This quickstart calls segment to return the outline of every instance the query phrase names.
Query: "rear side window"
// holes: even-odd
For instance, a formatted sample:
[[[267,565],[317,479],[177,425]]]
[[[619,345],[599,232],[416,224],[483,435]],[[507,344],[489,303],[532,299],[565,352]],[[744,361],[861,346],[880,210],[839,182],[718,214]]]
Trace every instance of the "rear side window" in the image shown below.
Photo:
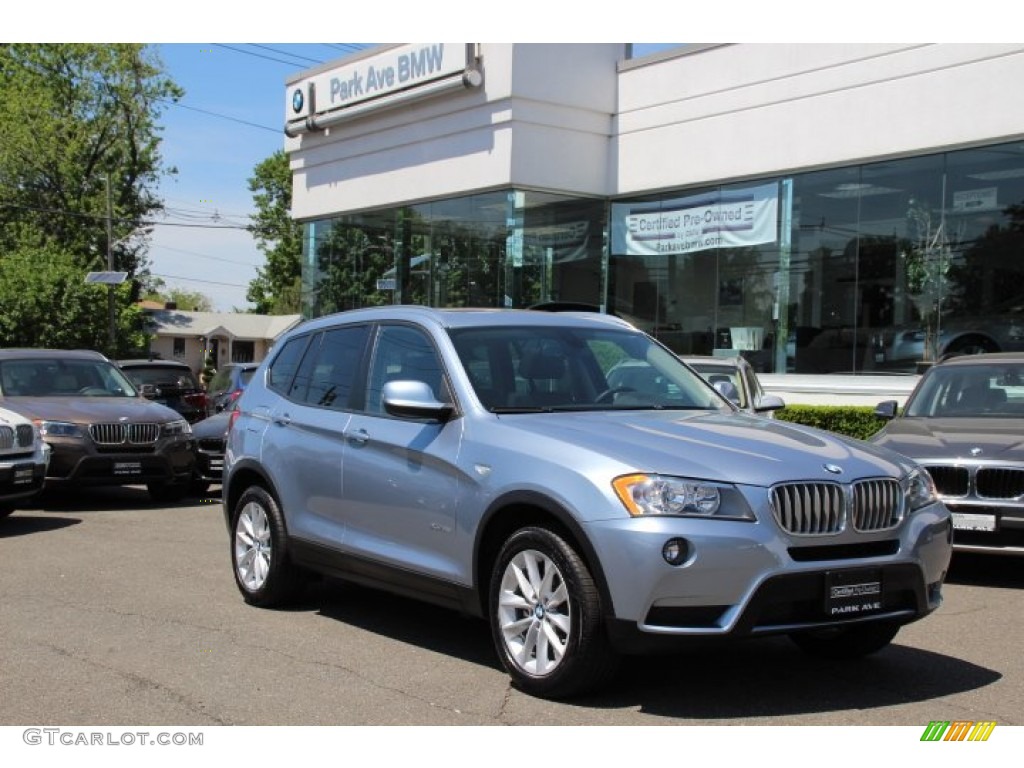
[[[348,408],[365,347],[368,334],[368,326],[347,326],[326,331],[315,355],[311,353],[304,362],[292,388],[292,397],[312,405],[343,410]]]
[[[287,395],[294,376],[298,368],[310,337],[306,335],[293,338],[286,342],[268,369],[267,383],[269,388],[282,394]]]

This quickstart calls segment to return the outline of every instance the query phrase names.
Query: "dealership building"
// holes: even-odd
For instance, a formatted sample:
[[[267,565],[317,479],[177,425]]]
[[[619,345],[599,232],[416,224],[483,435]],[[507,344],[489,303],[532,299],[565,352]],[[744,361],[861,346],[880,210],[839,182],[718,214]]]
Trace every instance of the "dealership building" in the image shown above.
[[[920,362],[949,352],[1024,349],[1024,100],[1011,96],[1024,81],[1024,44],[692,44],[635,59],[628,44],[490,44],[430,43],[382,46],[300,73],[286,82],[286,146],[293,174],[293,216],[304,224],[302,311],[308,317],[363,306],[397,303],[455,306],[524,307],[545,303],[585,304],[632,320],[679,354],[744,354],[762,373],[875,375],[914,371]]]

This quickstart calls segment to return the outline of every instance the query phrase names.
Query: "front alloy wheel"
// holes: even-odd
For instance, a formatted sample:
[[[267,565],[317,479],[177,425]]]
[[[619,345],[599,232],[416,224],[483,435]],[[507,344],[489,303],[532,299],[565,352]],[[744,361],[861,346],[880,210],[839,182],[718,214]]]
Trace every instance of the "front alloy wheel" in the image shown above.
[[[527,693],[550,698],[567,697],[600,686],[614,674],[617,658],[606,638],[600,594],[588,568],[570,544],[558,534],[546,528],[529,526],[514,533],[503,546],[492,572],[490,597],[492,634],[500,659],[516,685]]]
[[[528,674],[543,676],[554,672],[564,659],[572,625],[571,606],[565,581],[552,559],[537,550],[524,550],[515,555],[508,564],[502,579],[498,610],[498,619],[506,649],[520,668]]]
[[[281,604],[292,598],[301,585],[300,573],[291,563],[288,556],[284,519],[274,498],[263,487],[253,486],[245,491],[235,506],[232,528],[232,559],[236,583],[244,599],[250,604],[265,607]]]

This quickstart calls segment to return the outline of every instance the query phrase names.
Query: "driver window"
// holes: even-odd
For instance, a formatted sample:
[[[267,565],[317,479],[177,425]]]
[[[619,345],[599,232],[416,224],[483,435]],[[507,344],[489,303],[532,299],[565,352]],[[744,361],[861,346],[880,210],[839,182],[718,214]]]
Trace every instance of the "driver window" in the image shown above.
[[[451,399],[444,381],[443,368],[436,350],[428,337],[417,329],[406,326],[384,326],[380,329],[370,369],[366,409],[371,414],[384,415],[382,392],[384,384],[390,381],[405,380],[421,381],[429,385],[436,400],[447,403]]]

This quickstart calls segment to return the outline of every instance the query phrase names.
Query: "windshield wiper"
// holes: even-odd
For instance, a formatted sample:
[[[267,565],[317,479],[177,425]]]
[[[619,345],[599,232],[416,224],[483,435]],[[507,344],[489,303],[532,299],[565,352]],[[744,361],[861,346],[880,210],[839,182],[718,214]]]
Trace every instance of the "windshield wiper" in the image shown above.
[[[548,413],[553,412],[553,407],[521,406],[497,406],[489,409],[493,414],[540,413]]]

